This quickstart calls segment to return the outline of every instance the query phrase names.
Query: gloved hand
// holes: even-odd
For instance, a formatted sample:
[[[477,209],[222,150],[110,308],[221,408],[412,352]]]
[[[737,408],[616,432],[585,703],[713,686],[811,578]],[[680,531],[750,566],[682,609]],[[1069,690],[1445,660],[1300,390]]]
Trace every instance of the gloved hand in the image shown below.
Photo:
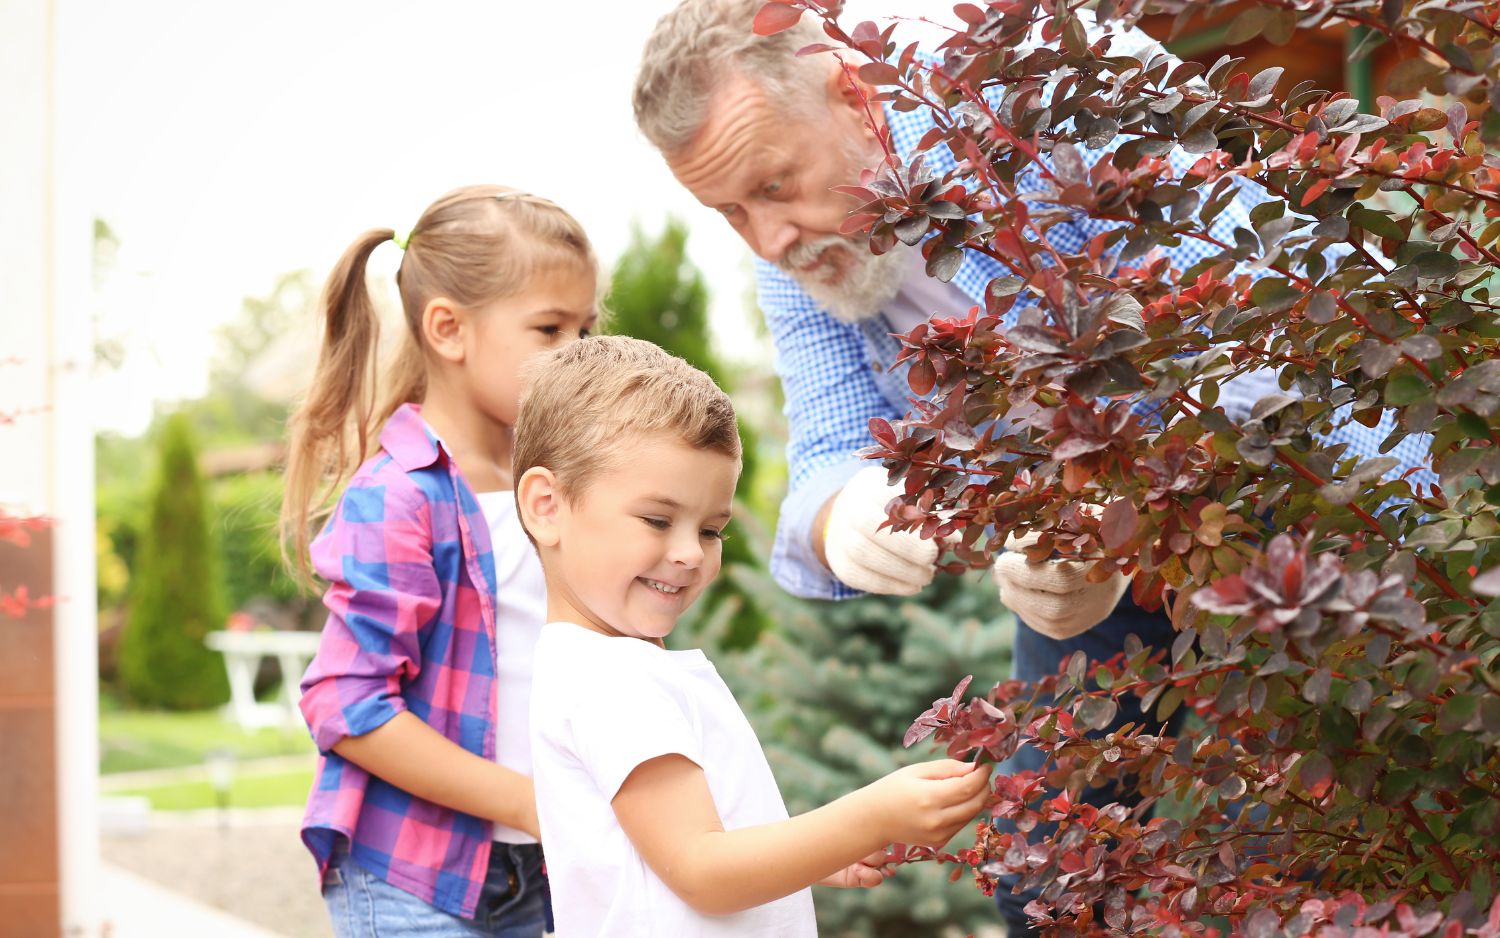
[[[1130,580],[1117,572],[1103,583],[1091,583],[1086,578],[1093,561],[1050,560],[1031,564],[1022,549],[1038,541],[1040,534],[1029,534],[1022,537],[1008,539],[1005,551],[996,558],[992,572],[1001,602],[1034,630],[1053,639],[1067,639],[1086,632],[1104,620],[1119,601]]]
[[[896,532],[889,529],[878,530],[888,517],[886,505],[903,492],[901,487],[887,484],[887,472],[878,465],[859,470],[835,497],[828,518],[824,546],[825,555],[831,572],[847,586],[870,593],[893,595],[914,595],[932,581],[940,549],[935,541],[923,539],[915,532]]]

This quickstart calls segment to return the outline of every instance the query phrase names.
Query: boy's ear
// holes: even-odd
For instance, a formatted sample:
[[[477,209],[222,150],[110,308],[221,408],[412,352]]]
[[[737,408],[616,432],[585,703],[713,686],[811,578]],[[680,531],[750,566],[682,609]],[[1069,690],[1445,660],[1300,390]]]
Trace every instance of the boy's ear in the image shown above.
[[[562,498],[555,475],[546,467],[534,466],[526,471],[516,484],[516,499],[522,522],[539,547],[554,547],[559,543],[558,513],[562,503]]]
[[[422,314],[421,324],[423,337],[427,345],[440,357],[455,364],[462,363],[464,356],[463,332],[465,325],[465,316],[461,309],[447,297],[435,297],[427,303]]]

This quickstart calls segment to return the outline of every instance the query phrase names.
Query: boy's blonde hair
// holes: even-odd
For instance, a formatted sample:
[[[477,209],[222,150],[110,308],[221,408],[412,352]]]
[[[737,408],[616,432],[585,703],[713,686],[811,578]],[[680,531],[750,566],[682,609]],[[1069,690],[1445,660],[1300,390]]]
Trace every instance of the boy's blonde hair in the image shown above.
[[[541,466],[552,471],[565,498],[577,499],[600,472],[629,458],[629,448],[644,437],[670,436],[693,448],[714,451],[739,461],[741,445],[732,401],[707,374],[649,342],[622,336],[593,336],[535,359],[516,423],[513,474],[518,481],[529,468]]]

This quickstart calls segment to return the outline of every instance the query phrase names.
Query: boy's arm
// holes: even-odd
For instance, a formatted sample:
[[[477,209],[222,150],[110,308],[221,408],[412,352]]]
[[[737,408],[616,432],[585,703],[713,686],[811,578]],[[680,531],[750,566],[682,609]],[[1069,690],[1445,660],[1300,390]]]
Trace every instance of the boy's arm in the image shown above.
[[[611,804],[624,830],[650,867],[683,901],[704,915],[728,914],[770,902],[817,883],[895,842],[943,844],[981,809],[988,792],[989,769],[947,759],[908,767],[827,805],[788,820],[725,832],[701,766],[675,753],[639,764],[620,787]]]
[[[538,837],[538,826],[532,778],[470,752],[457,745],[410,712],[405,710],[365,735],[344,737],[332,747],[334,752],[398,788],[420,798],[471,815],[495,821]]]

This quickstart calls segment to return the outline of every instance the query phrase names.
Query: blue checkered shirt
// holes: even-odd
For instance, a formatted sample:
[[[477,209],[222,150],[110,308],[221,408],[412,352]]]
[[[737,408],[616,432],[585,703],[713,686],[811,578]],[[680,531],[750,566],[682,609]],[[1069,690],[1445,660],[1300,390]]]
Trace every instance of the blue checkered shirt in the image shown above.
[[[773,339],[788,423],[788,492],[781,507],[771,562],[772,575],[788,592],[807,598],[844,599],[860,594],[833,577],[812,550],[811,527],[819,509],[866,463],[855,454],[873,443],[868,428],[870,418],[900,419],[908,413],[910,392],[904,368],[890,369],[901,348],[884,313],[854,324],[838,321],[773,264],[756,259],[757,299]],[[1379,445],[1397,426],[1391,410],[1372,429],[1347,420],[1347,405],[1338,429],[1322,439],[1326,445],[1347,444],[1345,456],[1394,456],[1400,464],[1386,475],[1391,479],[1411,467],[1420,467],[1409,478],[1412,484],[1437,482],[1425,459],[1431,438],[1419,433],[1404,438],[1390,453],[1380,454]],[[935,315],[961,317],[982,300],[988,282],[1011,272],[998,261],[970,251],[952,281],[955,305]],[[1244,420],[1257,399],[1280,390],[1273,370],[1253,372],[1225,385],[1218,403],[1232,419]],[[928,108],[902,113],[887,107],[885,114],[895,150],[905,163],[912,160],[921,137],[935,125]],[[1250,229],[1249,211],[1265,198],[1264,190],[1252,183],[1241,183],[1235,199],[1214,221],[1208,231],[1223,242],[1233,244],[1235,227]],[[1119,225],[1079,215],[1048,230],[1049,241],[1063,254],[1079,253],[1091,238]],[[1179,272],[1219,251],[1212,245],[1196,239],[1182,239],[1182,245],[1162,249]],[[946,146],[924,152],[928,168],[940,176],[955,167]],[[1198,158],[1178,148],[1168,156],[1179,178]],[[1006,318],[1010,323],[1029,300],[1019,301]],[[1040,188],[1034,184],[1016,186],[1022,193]]]

